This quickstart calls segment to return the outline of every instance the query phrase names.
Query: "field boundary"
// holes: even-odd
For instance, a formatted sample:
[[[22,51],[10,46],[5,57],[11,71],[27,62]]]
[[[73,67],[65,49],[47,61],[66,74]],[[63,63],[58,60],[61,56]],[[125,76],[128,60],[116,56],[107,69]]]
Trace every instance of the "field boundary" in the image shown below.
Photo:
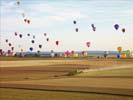
[[[26,84],[16,84],[4,83],[0,83],[0,88],[5,88],[16,89],[31,90],[47,91],[60,92],[68,92],[83,93],[89,93],[94,94],[109,95],[122,96],[133,97],[133,89],[128,89],[112,88],[105,88],[89,87],[81,87],[77,86],[79,87],[75,86],[56,86],[42,85]]]

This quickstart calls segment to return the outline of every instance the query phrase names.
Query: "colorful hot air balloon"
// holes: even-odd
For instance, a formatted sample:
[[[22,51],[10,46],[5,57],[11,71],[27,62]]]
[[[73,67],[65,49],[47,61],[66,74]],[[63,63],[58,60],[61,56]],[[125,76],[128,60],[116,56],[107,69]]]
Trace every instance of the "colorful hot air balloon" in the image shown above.
[[[73,23],[76,24],[77,23],[74,19]]]
[[[57,46],[59,45],[59,41],[57,41],[55,42]]]
[[[79,31],[77,27],[75,30],[77,33]]]
[[[125,28],[122,28],[122,32],[125,33]]]
[[[86,46],[89,47],[90,47],[91,42],[90,44],[90,42],[86,42]]]
[[[114,27],[117,31],[119,29],[119,25],[117,24],[115,24]]]

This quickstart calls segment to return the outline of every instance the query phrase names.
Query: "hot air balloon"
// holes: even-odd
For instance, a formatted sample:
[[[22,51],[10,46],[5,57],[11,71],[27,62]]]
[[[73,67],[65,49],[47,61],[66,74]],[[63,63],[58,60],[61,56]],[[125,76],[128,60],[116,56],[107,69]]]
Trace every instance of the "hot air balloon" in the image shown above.
[[[90,47],[91,42],[90,44],[90,42],[86,42],[86,46],[89,47]]]
[[[122,51],[122,47],[118,46],[120,47],[117,47],[118,52],[121,52]]]
[[[27,21],[27,19],[24,19],[25,24]]]
[[[79,31],[77,27],[75,30],[77,33]]]
[[[22,15],[23,19],[25,16],[25,14],[23,12]]]
[[[42,45],[39,45],[39,48],[42,48]]]
[[[49,41],[49,38],[45,39],[48,41]]]
[[[95,28],[94,24],[91,24],[92,30],[95,31],[96,31],[96,26]]]
[[[31,47],[28,49],[31,51],[33,51],[33,48]]]
[[[94,25],[94,24],[91,24],[92,28],[96,27]]]
[[[117,31],[119,29],[119,25],[117,24],[115,24],[114,27]]]
[[[11,47],[12,52],[14,49],[14,47]]]
[[[48,33],[44,33],[44,36],[48,35],[46,34]]]
[[[30,36],[30,34],[27,34],[27,36]]]
[[[59,41],[57,41],[55,42],[57,46],[59,45]]]
[[[11,43],[7,44],[10,46],[11,46]]]
[[[73,23],[76,24],[77,23],[74,19]]]
[[[122,28],[122,32],[125,33],[125,28]]]
[[[7,42],[8,42],[8,39],[4,40]]]
[[[17,0],[16,4],[17,2],[17,5],[20,5],[20,1],[18,0]]]
[[[93,27],[93,31],[96,31],[96,27]]]
[[[30,42],[35,43],[35,41],[33,40]]]
[[[33,35],[33,39],[35,39],[35,35]]]
[[[22,34],[19,34],[19,37],[22,38]]]
[[[27,23],[30,24],[30,20],[27,20]]]
[[[17,36],[17,32],[13,33],[16,35],[14,36]]]

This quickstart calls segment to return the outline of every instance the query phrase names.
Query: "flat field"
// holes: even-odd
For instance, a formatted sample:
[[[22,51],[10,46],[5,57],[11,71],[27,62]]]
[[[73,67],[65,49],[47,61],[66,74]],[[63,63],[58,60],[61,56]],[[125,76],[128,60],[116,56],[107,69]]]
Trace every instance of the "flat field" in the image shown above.
[[[89,100],[87,99],[96,100],[132,100],[133,98],[133,59],[102,59],[80,58],[28,58],[8,57],[0,57],[0,91],[1,93],[0,98],[3,100],[36,100],[37,97],[40,100],[53,100]],[[79,72],[77,71],[81,70],[84,72]],[[30,97],[32,96],[33,98]]]

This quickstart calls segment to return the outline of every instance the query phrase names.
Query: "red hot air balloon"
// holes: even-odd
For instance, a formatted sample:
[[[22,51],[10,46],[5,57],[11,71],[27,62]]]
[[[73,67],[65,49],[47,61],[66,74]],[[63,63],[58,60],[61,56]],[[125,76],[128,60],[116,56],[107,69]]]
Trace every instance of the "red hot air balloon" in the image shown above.
[[[56,45],[58,46],[59,45],[59,41],[56,41]]]
[[[89,47],[90,47],[91,42],[90,44],[90,42],[86,42],[86,46]]]

